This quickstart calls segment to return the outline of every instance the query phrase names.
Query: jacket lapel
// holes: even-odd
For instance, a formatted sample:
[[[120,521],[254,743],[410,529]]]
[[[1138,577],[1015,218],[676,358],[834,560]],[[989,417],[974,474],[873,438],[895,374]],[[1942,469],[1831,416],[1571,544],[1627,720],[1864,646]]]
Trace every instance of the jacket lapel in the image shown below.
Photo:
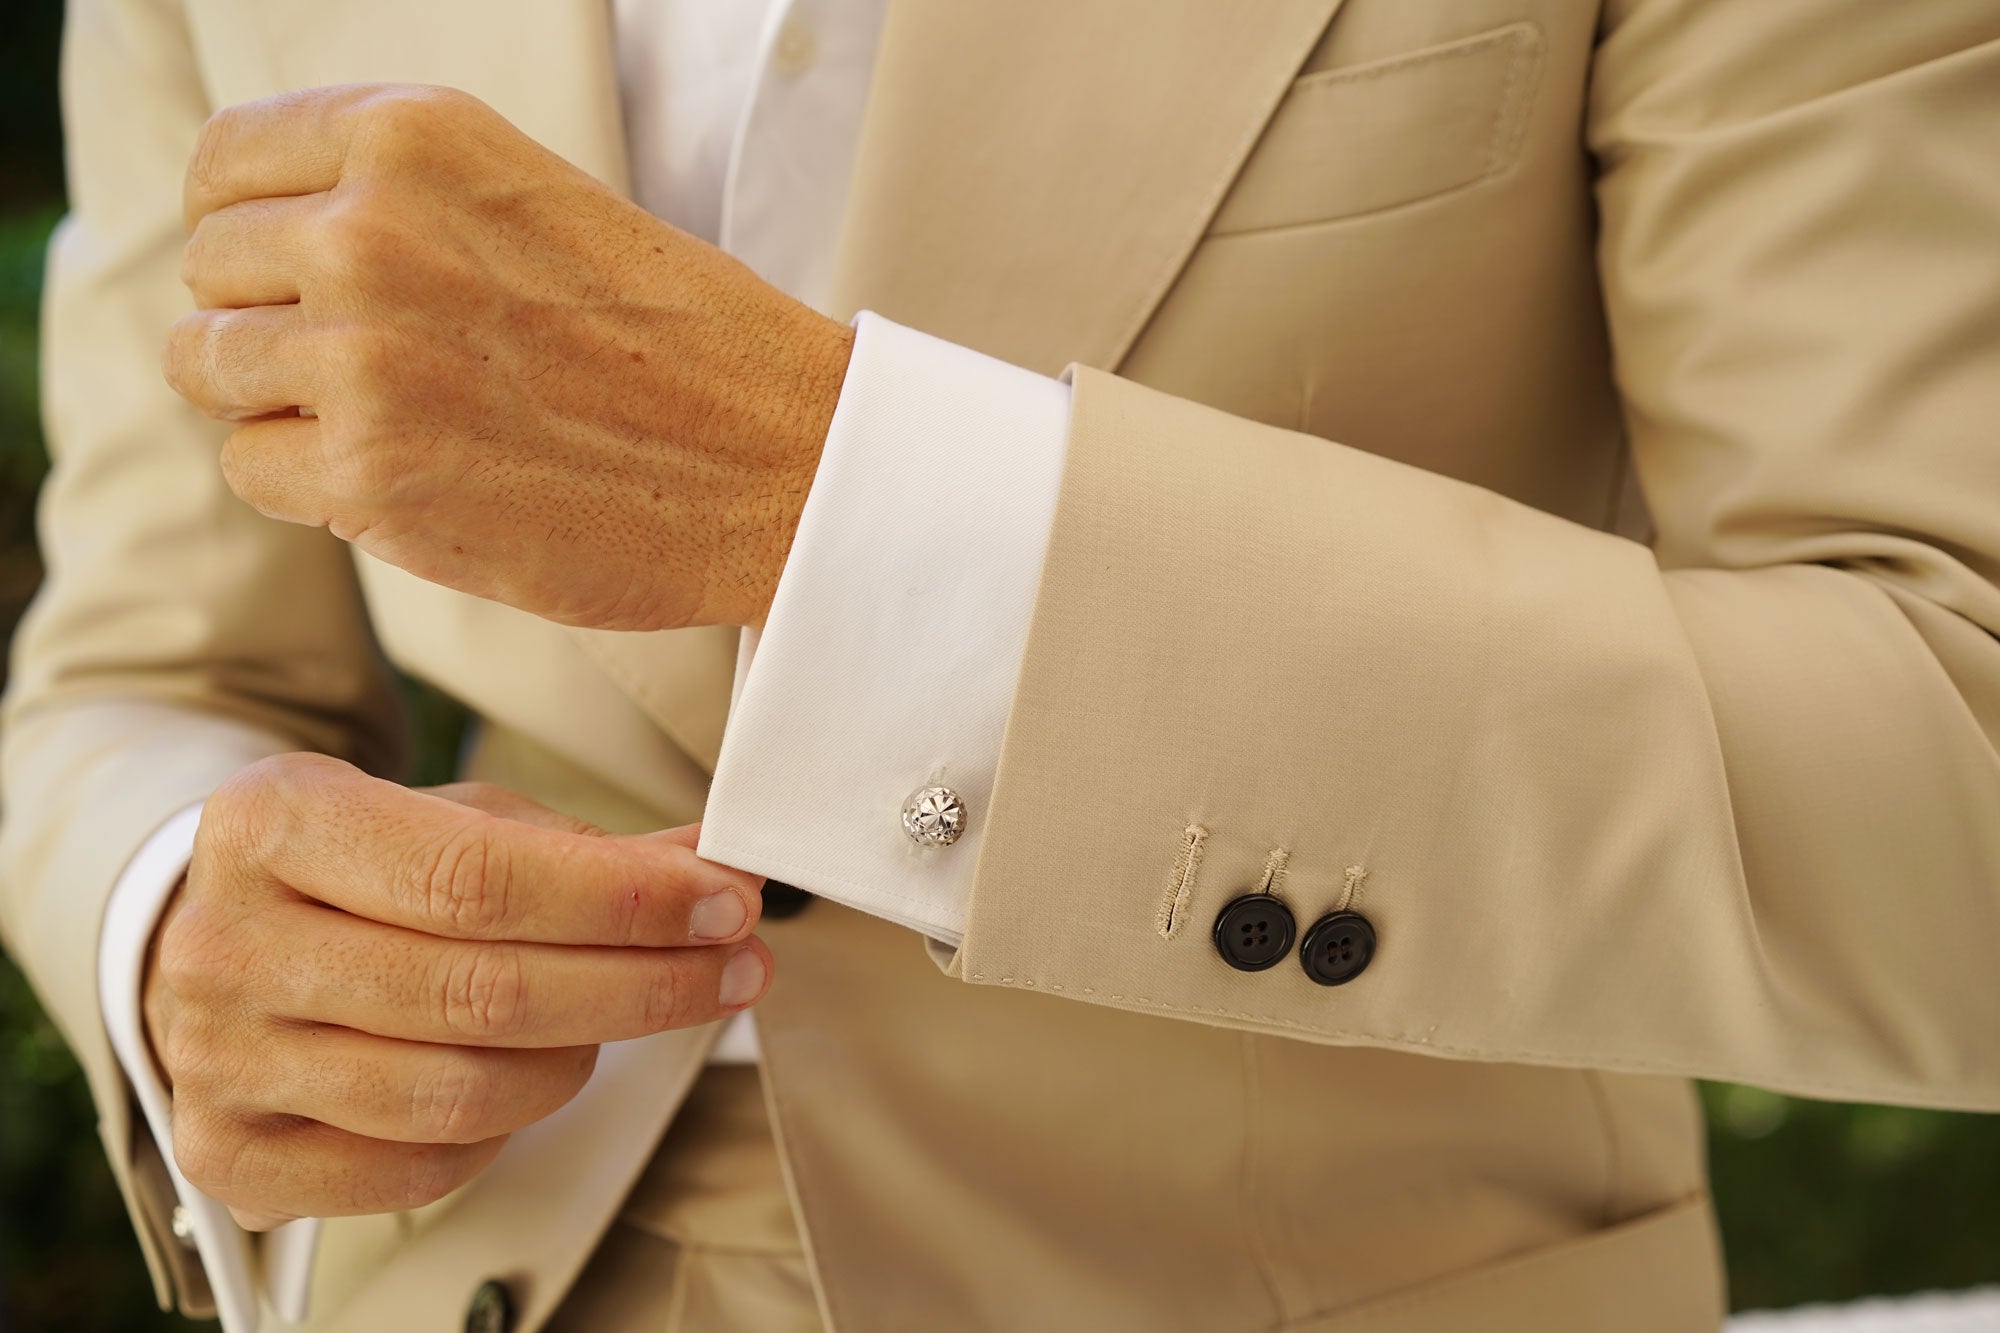
[[[1201,0],[895,0],[887,19],[855,178],[835,292],[838,315],[864,308],[1038,371],[1054,374],[1070,361],[1111,369],[1122,359],[1177,276],[1269,116],[1339,6],[1341,0],[1266,0],[1253,8]]]

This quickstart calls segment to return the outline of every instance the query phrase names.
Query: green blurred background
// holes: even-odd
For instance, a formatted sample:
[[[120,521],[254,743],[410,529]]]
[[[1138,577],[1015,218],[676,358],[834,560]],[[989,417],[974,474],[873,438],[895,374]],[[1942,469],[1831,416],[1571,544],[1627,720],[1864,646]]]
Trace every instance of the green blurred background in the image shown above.
[[[1713,1172],[1737,1308],[1759,1308],[2000,1282],[2000,1118],[1797,1101],[1747,1088],[1712,1086],[1703,1089],[1712,1130]],[[0,960],[0,1329],[130,1331],[197,1327],[154,1310],[148,1281],[94,1135],[92,1109],[76,1067],[12,964]],[[63,203],[54,73],[60,22],[59,0],[0,0],[0,632],[9,632],[40,576],[32,530],[32,497],[46,466],[36,408],[36,312],[44,243]],[[448,702],[413,685],[409,695],[420,738],[422,781],[441,781],[455,751],[459,720]]]

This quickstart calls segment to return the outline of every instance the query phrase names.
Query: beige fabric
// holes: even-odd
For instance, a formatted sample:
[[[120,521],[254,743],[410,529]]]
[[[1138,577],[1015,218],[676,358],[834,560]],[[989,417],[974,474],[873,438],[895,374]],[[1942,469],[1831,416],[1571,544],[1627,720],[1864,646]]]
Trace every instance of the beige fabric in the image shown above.
[[[717,1066],[704,1071],[614,1223],[547,1327],[549,1333],[599,1333],[613,1329],[645,1333],[816,1333],[824,1327],[790,1206],[756,1068],[748,1066]]]
[[[1268,0],[1254,15],[1206,0],[893,0],[836,283],[841,299],[1050,373],[1079,363],[1068,471],[961,952],[930,962],[903,932],[824,904],[768,928],[779,976],[760,1013],[775,1130],[818,1297],[836,1329],[1702,1329],[1721,1306],[1692,1099],[1673,1075],[1712,1074],[1826,1094],[2000,1109],[1990,945],[2000,928],[2000,591],[1990,424],[2000,416],[1999,12],[1986,0],[1890,5]],[[489,775],[639,824],[693,817],[726,705],[730,632],[619,636],[571,632],[360,562],[323,534],[268,524],[230,498],[213,466],[218,437],[159,384],[156,347],[177,312],[178,169],[208,108],[290,87],[387,77],[461,85],[607,181],[624,173],[607,20],[598,0],[75,0],[65,65],[75,208],[54,251],[46,345],[55,472],[42,512],[52,580],[18,639],[5,738],[1,926],[91,1073],[113,1159],[155,1252],[166,1234],[158,1171],[132,1171],[131,1128],[90,985],[98,916],[116,868],[156,822],[251,756],[303,745],[389,764],[397,728],[371,640],[520,739],[483,756]],[[508,1280],[531,1328],[545,1321],[645,1166],[714,1035],[692,1032],[609,1051],[592,1086],[461,1194],[420,1215],[330,1226],[312,1326],[364,1333],[451,1327],[484,1277]],[[1231,973],[1203,942],[1208,919],[1283,846],[1288,901],[1309,922],[1356,878],[1382,950],[1363,979],[1325,991],[1291,968]],[[1210,831],[1177,931],[1155,928],[1184,827]]]
[[[2000,1109],[2000,994],[1989,959],[2000,932],[2000,489],[1992,436],[2000,411],[2000,172],[2000,9],[1981,1],[1897,6],[1866,22],[1809,4],[1733,7],[1668,2],[1613,5],[1597,39],[1570,5],[1540,14],[1545,50],[1518,74],[1541,88],[1500,174],[1402,210],[1202,239],[1117,377],[1078,373],[1068,472],[987,828],[961,966],[967,978],[1260,1031],[1452,1056],[1729,1078],[1815,1096]],[[1197,933],[1163,941],[1153,926],[1182,828],[1210,829],[1191,916],[1203,921],[1280,846],[1290,849],[1288,896],[1307,921],[1332,906],[1358,865],[1382,949],[1364,982],[1327,992],[1290,967],[1248,977],[1213,968]],[[1607,407],[1615,368],[1635,468],[1659,532],[1656,550],[1603,533],[1622,467]],[[1413,18],[1352,4],[1331,32],[1342,62]],[[1591,275],[1580,121],[1596,158],[1598,284]],[[943,282],[920,264],[899,281],[928,291]],[[1076,792],[1117,793],[1114,821]],[[976,79],[964,98],[1019,99]],[[1597,350],[1604,310],[1614,356]]]
[[[547,1328],[548,1333],[789,1333],[814,1333],[824,1327],[791,1213],[757,1070],[728,1065],[704,1071],[648,1167]],[[1696,1327],[1713,1316],[1709,1296],[1696,1286],[1667,1293],[1658,1312],[1633,1311],[1630,1292],[1657,1284],[1660,1272],[1686,1263],[1687,1248],[1706,1245],[1707,1218],[1698,1204],[1690,1203],[1553,1248],[1475,1268],[1449,1280],[1375,1300],[1333,1319],[1308,1319],[1288,1327],[1378,1333],[1483,1327],[1482,1310],[1544,1303],[1548,1290],[1564,1292],[1563,1308],[1545,1314],[1544,1331]],[[1034,1327],[1095,1327],[1080,1320]]]
[[[824,1327],[814,1297],[809,1272],[803,1257],[691,1248],[620,1220],[606,1233],[577,1283],[546,1327],[552,1333],[600,1333],[610,1329],[635,1333],[817,1333]]]

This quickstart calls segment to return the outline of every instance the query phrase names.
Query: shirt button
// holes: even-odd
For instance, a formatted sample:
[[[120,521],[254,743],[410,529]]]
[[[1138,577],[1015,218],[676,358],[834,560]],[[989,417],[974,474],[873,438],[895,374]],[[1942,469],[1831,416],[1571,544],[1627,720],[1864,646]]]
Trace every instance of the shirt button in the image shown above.
[[[197,1246],[191,1215],[185,1206],[177,1204],[173,1207],[170,1218],[170,1229],[173,1236],[183,1249],[194,1251]]]
[[[818,41],[812,29],[796,18],[783,23],[776,40],[771,58],[773,71],[784,77],[796,78],[803,74],[812,66],[818,55]]]
[[[1268,893],[1254,893],[1237,898],[1225,906],[1216,919],[1213,930],[1213,939],[1218,952],[1231,967],[1244,971],[1262,971],[1274,965],[1290,951],[1295,935],[1295,918],[1283,901]]]
[[[464,1326],[465,1333],[508,1333],[514,1327],[515,1317],[513,1303],[505,1286],[496,1280],[487,1280],[477,1287],[467,1310]]]
[[[966,808],[956,793],[947,787],[931,786],[918,789],[907,799],[902,811],[903,827],[912,841],[923,847],[942,847],[955,843],[964,832],[967,820]]]
[[[1320,985],[1335,986],[1351,981],[1369,966],[1376,948],[1376,934],[1369,920],[1358,913],[1343,910],[1322,916],[1307,932],[1300,948],[1300,961],[1309,978]]]

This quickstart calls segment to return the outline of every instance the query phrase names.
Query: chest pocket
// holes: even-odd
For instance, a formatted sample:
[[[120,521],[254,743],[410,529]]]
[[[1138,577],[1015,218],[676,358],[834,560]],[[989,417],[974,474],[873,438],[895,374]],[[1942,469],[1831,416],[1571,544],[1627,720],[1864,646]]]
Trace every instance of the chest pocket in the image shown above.
[[[1463,188],[1506,171],[1518,154],[1539,76],[1544,39],[1538,26],[1522,22],[1386,59],[1317,71],[1297,80],[1278,107],[1212,224],[1210,235],[1228,235],[1351,217],[1405,205]]]

